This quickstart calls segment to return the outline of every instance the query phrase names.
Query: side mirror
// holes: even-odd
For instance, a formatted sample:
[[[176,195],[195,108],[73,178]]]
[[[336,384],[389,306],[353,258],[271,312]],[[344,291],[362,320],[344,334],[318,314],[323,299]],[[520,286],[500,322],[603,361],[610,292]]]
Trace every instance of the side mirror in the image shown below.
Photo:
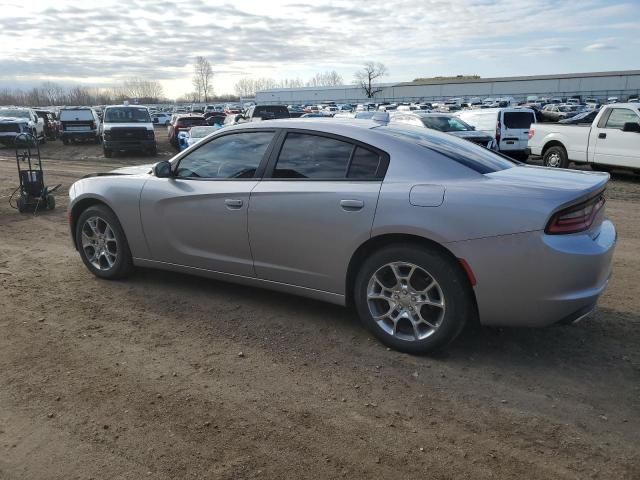
[[[624,124],[622,131],[625,132],[633,132],[640,133],[640,123],[636,122],[628,122]]]
[[[165,160],[166,161],[161,161],[157,163],[153,166],[153,171],[154,175],[158,178],[168,178],[172,176],[172,166],[170,162]]]

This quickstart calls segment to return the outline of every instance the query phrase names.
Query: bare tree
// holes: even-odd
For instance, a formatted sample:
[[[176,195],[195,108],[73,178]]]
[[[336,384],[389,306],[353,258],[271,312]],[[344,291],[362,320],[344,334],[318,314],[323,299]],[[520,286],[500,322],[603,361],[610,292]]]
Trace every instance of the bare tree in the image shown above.
[[[364,64],[362,69],[354,73],[355,80],[353,81],[362,88],[367,96],[367,98],[371,98],[383,90],[381,87],[375,85],[377,80],[388,73],[384,63],[368,61]]]
[[[212,80],[214,75],[210,62],[204,57],[200,56],[196,58],[196,62],[194,68],[194,75],[192,81],[194,87],[199,97],[203,96],[205,102],[208,102],[209,96],[213,94]]]
[[[333,71],[329,71],[316,73],[310,80],[306,82],[306,86],[312,87],[329,86],[336,86],[344,84],[341,74],[340,76],[335,70]]]
[[[125,80],[121,89],[121,93],[124,98],[138,99],[140,101],[144,103],[149,103],[156,102],[163,97],[163,90],[161,85],[158,81],[139,78],[130,78],[132,79]]]

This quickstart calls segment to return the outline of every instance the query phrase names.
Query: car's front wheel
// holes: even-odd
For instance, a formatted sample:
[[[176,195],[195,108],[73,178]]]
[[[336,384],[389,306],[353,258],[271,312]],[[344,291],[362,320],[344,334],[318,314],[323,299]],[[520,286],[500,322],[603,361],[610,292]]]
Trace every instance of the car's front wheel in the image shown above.
[[[354,293],[354,300],[360,318],[372,333],[387,346],[408,353],[426,353],[445,346],[456,338],[466,321],[475,315],[475,305],[471,288],[463,270],[457,262],[438,250],[417,246],[407,246],[397,245],[379,250],[365,260],[356,278]]]
[[[94,275],[106,279],[117,279],[126,277],[132,269],[132,258],[124,232],[115,214],[106,205],[95,205],[84,210],[78,218],[76,229],[76,244],[85,265]]]

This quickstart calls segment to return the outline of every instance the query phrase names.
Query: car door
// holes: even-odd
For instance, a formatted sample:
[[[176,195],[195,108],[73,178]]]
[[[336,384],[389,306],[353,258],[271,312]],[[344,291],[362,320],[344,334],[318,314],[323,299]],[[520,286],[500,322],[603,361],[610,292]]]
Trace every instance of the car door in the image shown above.
[[[600,164],[636,168],[640,168],[640,133],[622,131],[625,123],[640,123],[640,118],[634,110],[627,108],[610,108],[610,112],[606,112],[594,128],[596,131],[592,133],[591,138],[595,142],[595,151],[593,161]]]
[[[140,208],[143,227],[152,258],[156,261],[245,276],[254,276],[253,263],[247,235],[247,213],[250,193],[257,183],[275,136],[275,130],[253,130],[235,131],[217,136],[180,158],[175,164],[171,178],[151,177],[145,184],[141,193]]]
[[[518,111],[502,111],[502,117],[501,122],[503,130],[500,140],[499,151],[523,151],[527,148],[529,131],[532,123],[535,123],[535,114],[527,110],[522,110]]]
[[[257,278],[341,294],[345,291],[344,286],[349,259],[358,246],[369,238],[382,180],[388,163],[388,155],[374,148],[342,137],[304,130],[289,130],[275,149],[264,178],[251,193],[249,213],[249,236]]]

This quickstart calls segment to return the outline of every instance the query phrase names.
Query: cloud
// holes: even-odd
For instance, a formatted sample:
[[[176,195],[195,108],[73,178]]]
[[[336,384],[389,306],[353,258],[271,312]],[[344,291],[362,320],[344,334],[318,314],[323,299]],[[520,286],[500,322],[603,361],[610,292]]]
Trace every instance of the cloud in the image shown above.
[[[603,43],[596,43],[589,45],[584,48],[584,51],[589,52],[593,52],[611,50],[615,50],[618,48],[617,47],[609,44]]]

